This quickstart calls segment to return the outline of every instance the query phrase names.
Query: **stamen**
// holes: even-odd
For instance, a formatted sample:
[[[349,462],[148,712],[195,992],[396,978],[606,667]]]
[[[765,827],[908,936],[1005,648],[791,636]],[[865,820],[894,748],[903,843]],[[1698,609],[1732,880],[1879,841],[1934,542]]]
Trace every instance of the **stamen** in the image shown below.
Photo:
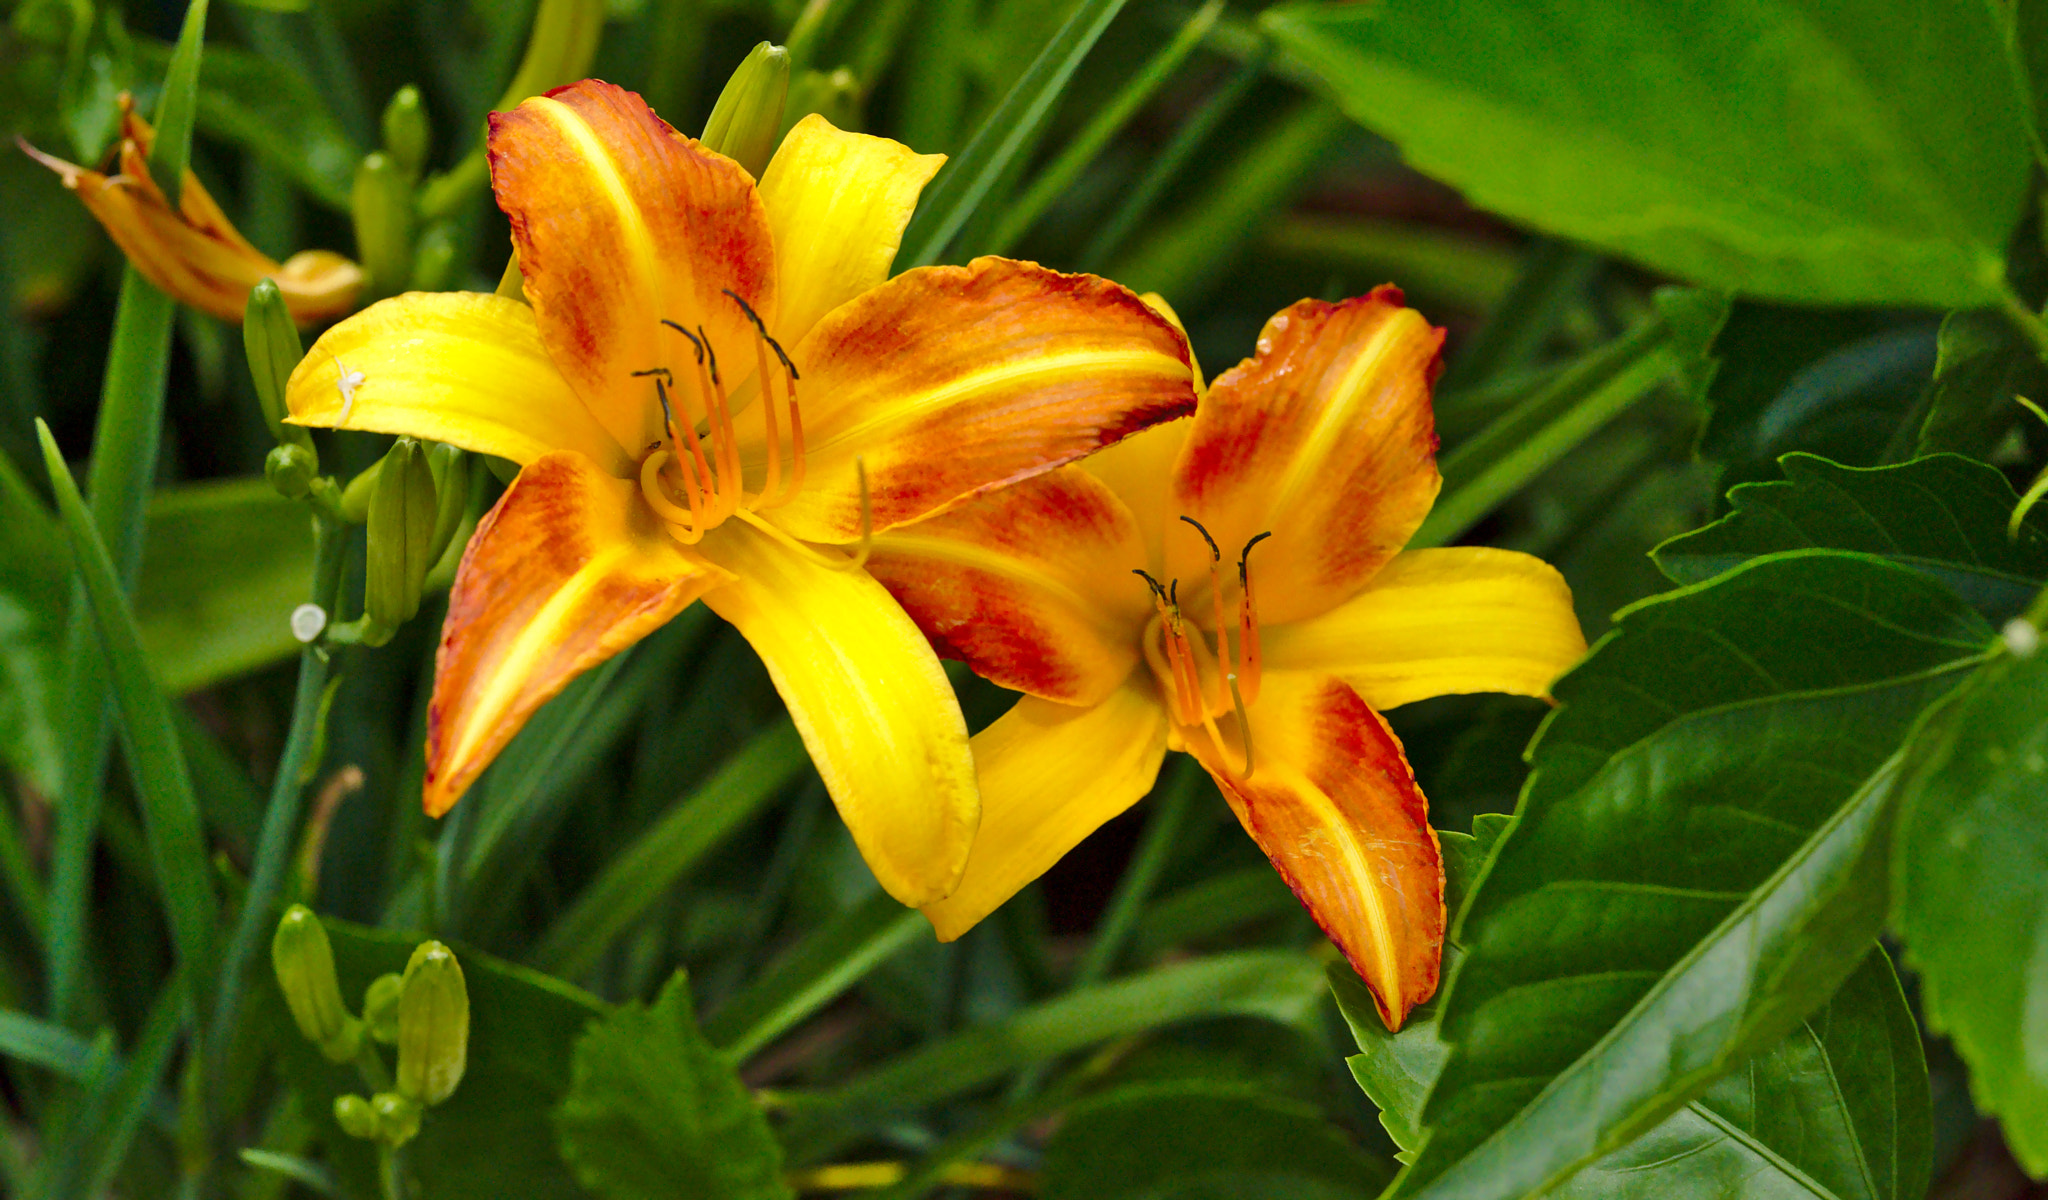
[[[725,483],[730,480],[730,492],[725,497],[725,515],[730,516],[740,508],[743,481],[729,403],[718,368],[715,348],[700,324],[697,331],[704,344],[708,361],[713,393],[717,403],[715,420],[718,434],[715,445],[719,459],[721,492],[725,491]]]
[[[1237,673],[1241,680],[1244,704],[1255,703],[1259,693],[1262,676],[1262,655],[1255,595],[1249,579],[1248,561],[1252,548],[1272,535],[1271,531],[1265,531],[1251,538],[1242,549],[1239,564],[1239,574],[1241,593],[1239,617],[1239,650],[1237,658]],[[1250,750],[1249,730],[1246,726],[1246,742],[1248,761]]]
[[[679,475],[684,481],[686,494],[689,498],[695,529],[706,529],[702,509],[710,503],[715,491],[715,481],[699,441],[693,422],[681,422],[691,456],[690,460],[680,459],[682,441],[676,436],[678,427],[664,386],[658,378],[656,384],[657,396],[662,408],[671,445],[676,447]],[[695,468],[694,475],[688,468],[693,461]]]
[[[872,546],[872,507],[868,479],[864,463],[864,456],[855,456],[861,506],[861,539],[852,566],[863,567],[870,555]]]
[[[757,367],[768,447],[768,465],[766,478],[753,506],[757,510],[785,505],[800,492],[804,478],[804,442],[795,386],[800,375],[793,361],[776,339],[769,335],[763,320],[747,301],[730,288],[723,293],[734,300],[757,331]],[[791,477],[788,489],[776,496],[781,450],[773,407],[773,393],[768,381],[765,350],[772,350],[784,368],[791,433]]]
[[[690,510],[684,510],[667,497],[660,481],[660,471],[671,456],[666,450],[658,450],[642,462],[640,480],[644,498],[669,527],[671,534],[684,544],[694,544],[702,538],[704,530],[694,504]]]
[[[1229,635],[1226,623],[1220,571],[1220,550],[1215,540],[1200,522],[1189,516],[1182,514],[1179,519],[1193,527],[1202,537],[1211,551],[1212,559],[1210,568],[1212,595],[1212,619],[1217,638],[1216,655],[1220,674],[1218,700],[1223,701],[1225,688],[1234,689],[1234,682],[1236,662],[1232,659]],[[1232,662],[1232,669],[1224,669],[1225,662]]]

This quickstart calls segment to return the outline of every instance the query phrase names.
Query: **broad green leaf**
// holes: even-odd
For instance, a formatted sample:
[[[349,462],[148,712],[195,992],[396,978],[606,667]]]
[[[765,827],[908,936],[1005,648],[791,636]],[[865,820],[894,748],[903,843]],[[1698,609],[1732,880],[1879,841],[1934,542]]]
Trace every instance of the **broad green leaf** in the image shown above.
[[[585,1185],[609,1200],[648,1200],[681,1194],[706,1200],[772,1200],[793,1195],[780,1177],[780,1152],[751,1094],[728,1061],[705,1040],[698,1027],[684,974],[677,972],[651,1008],[631,1003],[592,1025],[575,1046],[574,1085],[555,1116],[564,1155]]]
[[[1587,1167],[1550,1195],[1581,1200],[1715,1200],[1732,1195],[1809,1200],[1919,1200],[1929,1178],[1929,1093],[1918,1029],[1883,952],[1871,954],[1834,997],[1780,1042],[1760,1052],[1652,1130]],[[1350,1064],[1407,1160],[1418,1143],[1422,1100],[1441,1068],[1448,1049],[1437,1039],[1434,1005],[1418,1008],[1400,1034],[1389,1034],[1377,1019],[1369,996],[1333,971],[1333,989],[1357,1037],[1361,1052]]]
[[[409,1152],[409,1165],[421,1182],[420,1195],[465,1200],[494,1200],[513,1195],[525,1200],[584,1200],[588,1198],[558,1154],[550,1114],[570,1091],[573,1046],[588,1023],[611,1010],[593,996],[549,977],[456,944],[469,995],[471,1024],[467,1067],[460,1086],[446,1103],[430,1110]],[[282,1075],[315,1120],[329,1163],[357,1195],[376,1195],[373,1159],[368,1145],[343,1136],[330,1117],[335,1097],[366,1092],[354,1066],[329,1063],[298,1031],[269,971],[252,983],[244,1020],[263,1031]],[[379,974],[402,971],[420,936],[374,929],[326,919],[345,1003],[358,1013],[366,987]]]
[[[2020,527],[2018,539],[2007,538],[2007,522],[2019,499],[2000,470],[1955,454],[1937,454],[1894,466],[1869,469],[1845,467],[1815,455],[1796,453],[1781,457],[1786,482],[1742,484],[1728,493],[1734,511],[1718,522],[1662,543],[1651,554],[1665,574],[1680,585],[1700,582],[1751,558],[1780,551],[1813,548],[1852,551],[1883,557],[1941,582],[1996,623],[2016,615],[2048,579],[2048,522],[2035,515]]]
[[[2047,395],[2048,373],[2037,350],[2003,314],[1986,311],[1956,311],[1944,318],[1938,335],[1936,364],[1927,397],[1927,414],[1919,430],[1915,452],[1924,455],[1948,450],[1981,458],[1990,455],[2021,412],[2013,397],[2018,394],[2030,398]]]
[[[153,667],[168,690],[185,692],[292,657],[300,648],[289,629],[289,613],[311,593],[315,546],[306,506],[280,496],[260,477],[189,485],[160,492],[149,506],[149,537],[136,596],[137,616]]]
[[[2024,103],[1990,6],[1977,0],[1933,0],[1909,5],[1831,0],[1733,0],[1617,8],[1600,0],[1568,0],[1541,6],[1295,4],[1267,12],[1267,31],[1321,78],[1355,119],[1395,141],[1414,166],[1459,188],[1479,206],[1627,256],[1693,282],[1761,297],[1829,304],[1898,303],[1964,308],[1997,303],[2004,294],[2002,254],[2020,213],[2032,151]]]
[[[1199,1080],[1129,1085],[1071,1108],[1046,1146],[1038,1194],[1049,1200],[1245,1200],[1256,1197],[1292,1200],[1370,1200],[1393,1174],[1386,1163],[1364,1151],[1313,1106],[1245,1087]]]
[[[286,63],[230,46],[209,46],[200,78],[197,124],[207,134],[244,145],[270,161],[322,203],[340,212],[347,212],[353,174],[364,153],[343,128],[313,84]],[[144,41],[137,44],[146,71],[154,70],[169,57],[169,47]],[[286,247],[265,247],[281,253]]]
[[[1979,1108],[2000,1118],[2013,1153],[2034,1176],[2048,1175],[2048,786],[2048,658],[2037,653],[2026,658],[2006,657],[1984,668],[1942,721],[1928,730],[1926,754],[1905,781],[1905,809],[1894,855],[1896,894],[1894,921],[1922,982],[1922,1003],[1931,1026],[1950,1037],[1970,1069],[1971,1091]]]
[[[1921,712],[1982,658],[1991,627],[1945,587],[1876,557],[1801,550],[1755,560],[1708,583],[1642,602],[1553,690],[1561,705],[1539,735],[1515,825],[1500,843],[1454,932],[1467,951],[1440,1000],[1441,1036],[1454,1047],[1425,1109],[1426,1141],[1398,1188],[1403,1195],[1507,1198],[1547,1189],[1671,1115],[1744,1059],[1783,1037],[1832,993],[1864,957],[1881,922],[1897,749]]]

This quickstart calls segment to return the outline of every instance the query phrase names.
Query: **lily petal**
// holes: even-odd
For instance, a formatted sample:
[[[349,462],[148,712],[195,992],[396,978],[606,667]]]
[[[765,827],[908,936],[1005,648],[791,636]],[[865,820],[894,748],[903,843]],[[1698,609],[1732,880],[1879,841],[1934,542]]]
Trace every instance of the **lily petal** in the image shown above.
[[[1193,423],[1186,419],[1177,419],[1152,426],[1079,461],[1076,467],[1103,481],[1131,511],[1139,527],[1144,553],[1142,564],[1157,577],[1166,575],[1165,540],[1167,527],[1175,522],[1171,491],[1173,467]]]
[[[1267,627],[1262,639],[1268,669],[1320,670],[1342,677],[1372,708],[1383,709],[1440,695],[1478,691],[1545,696],[1551,683],[1585,653],[1586,645],[1565,581],[1553,567],[1529,555],[1479,546],[1407,551],[1393,558],[1356,597],[1314,619]]]
[[[1102,824],[1122,813],[1151,790],[1165,753],[1167,718],[1149,678],[1140,674],[1093,707],[1075,707],[1027,696],[972,740],[983,804],[982,822],[959,887],[944,900],[922,908],[942,942],[959,937],[1045,871]]]
[[[619,478],[633,474],[633,461],[577,399],[542,347],[532,309],[513,300],[480,293],[410,293],[378,303],[331,328],[317,341],[290,376],[286,399],[293,424],[411,435],[530,464],[556,449],[576,452]]]
[[[775,331],[786,345],[797,345],[825,312],[885,282],[921,191],[946,160],[944,155],[920,155],[894,140],[839,130],[815,112],[791,127],[764,173],[759,187],[774,241],[780,301]]]
[[[580,455],[555,452],[528,465],[477,528],[458,570],[442,635],[428,719],[424,805],[430,816],[446,812],[538,707],[574,678],[660,627],[705,591],[729,579],[725,571],[684,554],[641,501],[637,485],[612,478]]]
[[[708,535],[698,549],[737,578],[705,596],[707,605],[738,627],[764,661],[853,839],[886,891],[909,906],[931,903],[951,893],[961,876],[980,817],[964,718],[944,670],[914,623],[875,580],[860,569],[833,569],[741,522],[731,520]]]
[[[1071,465],[979,498],[954,510],[876,537],[867,568],[897,598],[942,656],[966,661],[977,673],[1008,688],[1065,704],[1093,705],[1122,685],[1140,660],[1140,637],[1152,610],[1148,590],[1130,571],[1145,558],[1140,532],[1129,510],[1101,481]]]
[[[1427,807],[1398,740],[1381,717],[1343,682],[1329,675],[1269,671],[1250,719],[1255,736],[1255,769],[1249,778],[1236,777],[1237,755],[1221,762],[1205,735],[1183,730],[1184,740],[1209,769],[1240,821],[1369,988],[1389,1029],[1398,1029],[1410,1009],[1435,993],[1446,924],[1441,859],[1435,834],[1427,822]]]
[[[864,459],[878,532],[931,515],[980,493],[1028,478],[1191,410],[1194,395],[1184,338],[1128,290],[1095,276],[1062,274],[1031,264],[985,256],[965,266],[915,269],[835,309],[817,324],[792,355],[800,368],[808,482],[791,503],[769,514],[779,527],[806,541],[849,544],[861,535],[862,509],[855,459]],[[755,474],[765,460],[759,424],[742,421],[743,444]]]
[[[1438,369],[1442,332],[1402,305],[1400,291],[1385,286],[1370,295],[1336,304],[1303,300],[1270,319],[1257,342],[1257,355],[1218,377],[1205,396],[1176,469],[1175,496],[1180,510],[1201,520],[1228,552],[1265,530],[1274,536],[1257,550],[1252,565],[1266,619],[1278,623],[1318,613],[1347,598],[1402,548],[1426,515],[1439,489],[1430,390]],[[1168,532],[1169,571],[1184,577],[1207,571],[1208,550],[1191,528]]]
[[[666,366],[685,376],[694,356],[685,338],[659,324],[664,319],[708,331],[714,348],[731,367],[729,387],[751,374],[755,334],[739,308],[723,291],[730,288],[766,317],[775,313],[773,249],[762,204],[744,168],[668,127],[637,95],[598,80],[584,80],[490,116],[489,154],[494,191],[511,224],[527,295],[538,315],[541,336],[562,375],[619,443],[638,450],[662,436],[652,385],[631,372]]]

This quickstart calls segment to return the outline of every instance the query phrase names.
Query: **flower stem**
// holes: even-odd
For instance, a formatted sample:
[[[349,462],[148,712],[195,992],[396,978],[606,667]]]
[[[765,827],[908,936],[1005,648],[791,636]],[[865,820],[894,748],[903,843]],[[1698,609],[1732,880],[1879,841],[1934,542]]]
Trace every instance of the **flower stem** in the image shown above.
[[[2038,354],[2044,361],[2048,361],[2048,324],[2008,287],[2001,289],[2000,296],[2001,308],[2013,325],[2033,346]]]

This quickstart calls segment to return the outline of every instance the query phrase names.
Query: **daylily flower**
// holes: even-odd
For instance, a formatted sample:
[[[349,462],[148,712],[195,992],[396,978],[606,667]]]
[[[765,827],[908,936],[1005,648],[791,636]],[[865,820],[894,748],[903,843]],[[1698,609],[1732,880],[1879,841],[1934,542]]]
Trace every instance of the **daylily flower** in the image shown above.
[[[74,191],[142,275],[173,298],[227,321],[240,322],[251,287],[267,277],[276,281],[294,321],[304,325],[348,313],[363,282],[362,268],[339,254],[321,250],[300,251],[280,265],[242,238],[190,169],[184,174],[176,211],[148,172],[147,158],[155,137],[153,128],[134,112],[132,100],[125,92],[119,97],[123,134],[115,154],[119,172],[111,176],[48,155],[17,138],[18,145],[36,161],[58,173],[65,187]]]
[[[412,293],[376,304],[325,333],[287,384],[294,423],[412,435],[518,461],[524,468],[468,544],[450,599],[430,708],[424,804],[432,815],[446,811],[535,709],[576,675],[640,639],[698,598],[738,627],[762,656],[855,840],[886,889],[907,903],[931,903],[953,890],[979,819],[979,805],[963,720],[944,671],[916,626],[861,566],[865,538],[1065,463],[1149,424],[1188,413],[1195,401],[1185,340],[1132,293],[1106,281],[993,258],[887,276],[918,193],[943,160],[808,117],[789,132],[758,185],[737,163],[670,129],[635,94],[589,80],[492,116],[488,147],[496,199],[509,216],[529,306],[497,295]]]
[[[985,810],[961,886],[924,910],[943,940],[959,936],[1152,787],[1167,749],[1188,750],[1207,768],[1241,822],[1372,990],[1389,1029],[1435,990],[1445,921],[1439,848],[1402,746],[1377,710],[1447,693],[1489,691],[1537,695],[1586,648],[1564,581],[1551,567],[1528,555],[1475,547],[1402,551],[1439,489],[1430,394],[1442,335],[1387,289],[1336,305],[1306,300],[1274,316],[1259,338],[1256,355],[1214,381],[1192,420],[1159,426],[1097,456],[876,540],[870,565],[942,651],[1025,697],[973,741]]]

